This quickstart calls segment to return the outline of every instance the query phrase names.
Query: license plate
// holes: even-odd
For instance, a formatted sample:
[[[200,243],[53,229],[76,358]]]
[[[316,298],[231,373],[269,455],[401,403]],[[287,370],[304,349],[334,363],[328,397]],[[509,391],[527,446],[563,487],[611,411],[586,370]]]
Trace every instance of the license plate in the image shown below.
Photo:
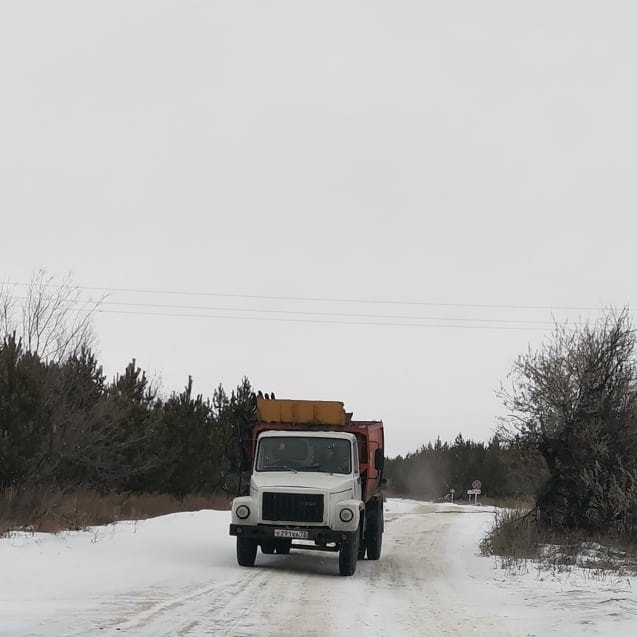
[[[308,539],[308,531],[303,530],[283,529],[274,529],[274,537],[296,539]]]

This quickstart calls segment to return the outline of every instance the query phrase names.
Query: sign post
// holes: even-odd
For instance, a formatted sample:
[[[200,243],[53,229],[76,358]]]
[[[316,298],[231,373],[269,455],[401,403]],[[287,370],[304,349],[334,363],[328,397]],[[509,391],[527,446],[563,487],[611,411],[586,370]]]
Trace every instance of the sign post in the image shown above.
[[[481,492],[481,481],[479,480],[474,480],[472,483],[472,489],[467,490],[467,495],[471,496],[472,494],[474,497],[474,504],[478,505],[477,504],[477,499],[479,494],[480,496]]]

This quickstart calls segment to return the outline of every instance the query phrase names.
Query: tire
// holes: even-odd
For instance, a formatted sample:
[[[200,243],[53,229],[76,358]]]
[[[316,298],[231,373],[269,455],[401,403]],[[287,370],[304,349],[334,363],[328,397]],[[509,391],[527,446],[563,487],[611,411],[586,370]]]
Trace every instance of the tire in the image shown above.
[[[367,554],[367,560],[378,560],[381,555],[384,524],[384,519],[382,501],[376,503],[374,515],[370,520],[371,524],[368,528],[366,540]]]
[[[359,530],[359,539],[358,552],[357,556],[358,560],[363,560],[365,557],[367,543],[366,542],[366,534],[367,533],[363,534],[364,525],[361,521],[361,527]]]
[[[269,540],[261,542],[261,547],[262,553],[267,554],[274,554],[276,546],[276,542],[273,540]]]
[[[236,547],[237,559],[239,566],[252,567],[255,561],[257,550],[257,541],[241,537],[237,537],[237,543]]]
[[[278,540],[276,543],[276,550],[277,554],[286,555],[290,553],[291,545],[291,540]]]
[[[359,541],[359,532],[357,531],[352,535],[350,540],[342,544],[339,554],[339,572],[341,576],[350,576],[355,573],[358,559]]]
[[[372,530],[367,539],[367,560],[377,560],[380,558],[382,547],[382,539],[383,533],[381,527],[377,527]]]

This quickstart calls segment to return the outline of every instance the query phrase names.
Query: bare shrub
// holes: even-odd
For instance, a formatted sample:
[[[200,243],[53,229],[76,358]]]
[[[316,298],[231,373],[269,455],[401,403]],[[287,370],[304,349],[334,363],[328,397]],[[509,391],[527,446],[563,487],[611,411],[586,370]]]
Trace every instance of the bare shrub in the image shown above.
[[[543,528],[567,532],[582,530],[594,535],[612,529],[629,536],[637,530],[637,380],[635,350],[635,335],[628,310],[609,313],[597,325],[572,328],[557,326],[553,335],[537,352],[530,351],[519,357],[510,375],[510,387],[501,389],[500,395],[509,414],[502,424],[499,433],[503,439],[537,449],[544,457],[550,475],[537,497],[539,521]]]
[[[496,512],[493,526],[480,544],[480,550],[483,555],[493,555],[500,556],[503,561],[503,566],[508,567],[516,566],[526,560],[539,558],[540,533],[536,518],[531,511],[516,509],[500,509]]]
[[[503,509],[496,512],[493,526],[479,544],[483,556],[496,556],[501,567],[508,570],[526,572],[532,567],[540,571],[549,571],[553,573],[561,573],[575,567],[587,569],[596,577],[604,578],[607,574],[630,575],[637,573],[637,541],[626,541],[622,536],[612,535],[598,536],[593,540],[583,531],[555,532],[544,529],[538,522],[538,516],[535,509]]]

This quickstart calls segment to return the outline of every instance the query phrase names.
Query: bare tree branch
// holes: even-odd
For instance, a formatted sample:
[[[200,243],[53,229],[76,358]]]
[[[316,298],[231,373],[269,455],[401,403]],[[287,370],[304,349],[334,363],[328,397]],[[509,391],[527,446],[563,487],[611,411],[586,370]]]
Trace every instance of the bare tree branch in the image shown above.
[[[32,277],[21,305],[21,321],[17,321],[23,342],[27,350],[47,361],[58,362],[78,352],[84,346],[91,346],[94,341],[92,326],[93,317],[106,296],[95,301],[83,299],[78,288],[73,284],[70,275],[63,277],[59,284],[54,277],[39,269]]]

